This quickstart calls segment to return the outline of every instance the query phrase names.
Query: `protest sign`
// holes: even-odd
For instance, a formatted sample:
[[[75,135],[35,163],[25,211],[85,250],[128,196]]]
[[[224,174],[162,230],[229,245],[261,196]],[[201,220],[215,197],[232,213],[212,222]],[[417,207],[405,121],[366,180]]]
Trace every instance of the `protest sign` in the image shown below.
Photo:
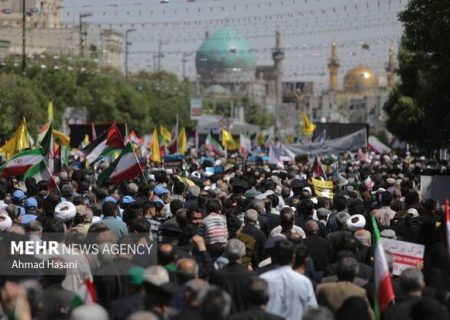
[[[449,194],[448,190],[450,190],[450,176],[430,176],[420,175],[420,191],[424,199],[432,198],[436,200],[442,204],[446,198],[449,198]]]
[[[402,271],[408,268],[418,267],[416,266],[423,264],[424,253],[425,247],[419,244],[408,242],[383,238],[381,238],[381,242],[385,251],[390,252],[393,256],[393,275],[400,275]]]

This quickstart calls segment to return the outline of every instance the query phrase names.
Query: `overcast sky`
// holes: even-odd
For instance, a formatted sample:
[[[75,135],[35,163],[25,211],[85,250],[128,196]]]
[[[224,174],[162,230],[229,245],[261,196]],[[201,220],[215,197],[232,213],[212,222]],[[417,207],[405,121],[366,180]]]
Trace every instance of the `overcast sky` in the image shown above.
[[[397,50],[402,31],[402,27],[396,16],[406,5],[406,0],[228,0],[197,0],[193,2],[170,0],[170,3],[161,3],[157,0],[66,0],[61,2],[64,22],[77,25],[80,12],[94,14],[84,21],[121,31],[133,28],[138,31],[130,33],[130,49],[129,64],[131,71],[154,68],[154,56],[158,48],[158,42],[162,41],[162,67],[181,75],[183,53],[187,54],[186,72],[189,77],[195,77],[194,52],[200,47],[207,30],[211,33],[223,26],[233,27],[241,36],[247,38],[257,57],[257,64],[271,64],[271,50],[274,45],[274,34],[277,29],[283,34],[282,44],[286,52],[284,64],[284,80],[315,81],[317,88],[322,89],[328,85],[327,60],[330,50],[330,43],[336,39],[341,66],[339,73],[341,81],[347,70],[360,64],[366,65],[374,69],[381,77],[386,78],[384,69],[388,56],[388,50],[391,45]]]

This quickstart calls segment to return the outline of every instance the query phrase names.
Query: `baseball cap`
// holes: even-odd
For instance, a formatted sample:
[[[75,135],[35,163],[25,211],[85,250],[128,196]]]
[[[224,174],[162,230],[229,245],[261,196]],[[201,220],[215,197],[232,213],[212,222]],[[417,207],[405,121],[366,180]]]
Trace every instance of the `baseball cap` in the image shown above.
[[[38,203],[37,205],[37,201],[34,197],[30,197],[26,199],[25,203],[25,207],[28,208],[33,207],[37,207]]]
[[[165,204],[164,203],[161,199],[156,199],[151,202],[158,206],[163,207],[164,207]]]
[[[107,196],[103,201],[103,203],[110,202],[117,203],[117,201],[114,197],[110,196]]]
[[[23,191],[19,189],[19,190],[14,191],[13,196],[13,200],[24,200],[26,197]]]
[[[128,195],[122,198],[122,204],[133,204],[135,202],[134,198]]]
[[[156,185],[154,189],[154,193],[159,196],[165,194],[170,192],[166,189],[166,188],[161,185]]]

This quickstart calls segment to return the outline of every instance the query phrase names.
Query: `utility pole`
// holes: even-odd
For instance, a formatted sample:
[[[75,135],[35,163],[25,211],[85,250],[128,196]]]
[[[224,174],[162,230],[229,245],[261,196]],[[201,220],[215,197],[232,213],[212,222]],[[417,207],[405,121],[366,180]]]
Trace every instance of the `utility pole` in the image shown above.
[[[25,74],[26,70],[26,0],[22,0],[22,73]]]
[[[83,24],[83,18],[90,17],[94,15],[91,13],[80,13],[79,16],[79,42],[80,57],[83,57],[84,55],[84,41]]]
[[[168,43],[161,40],[159,40],[158,43],[158,48],[157,59],[158,63],[157,67],[157,71],[160,71],[161,69],[161,61],[164,56],[164,54],[162,52],[162,45],[164,45]]]
[[[275,35],[276,45],[272,52],[272,58],[274,62],[275,82],[275,93],[276,99],[275,106],[276,118],[275,135],[277,136],[279,135],[280,121],[280,111],[282,103],[282,62],[284,58],[284,50],[281,46],[281,34],[278,30]]]
[[[188,63],[188,61],[187,57],[193,54],[191,51],[191,53],[183,52],[182,61],[182,77],[184,81],[186,78],[186,74],[185,65],[187,61]]]
[[[129,45],[131,45],[131,41],[130,43],[128,40],[129,33],[134,32],[137,30],[135,29],[127,29],[125,33],[125,67],[124,69],[125,73],[125,77],[129,76],[128,75],[128,53]]]
[[[161,58],[163,57],[162,50],[162,40],[159,40],[158,43],[158,56],[157,54],[158,61],[158,65],[157,70],[160,71],[161,69]]]

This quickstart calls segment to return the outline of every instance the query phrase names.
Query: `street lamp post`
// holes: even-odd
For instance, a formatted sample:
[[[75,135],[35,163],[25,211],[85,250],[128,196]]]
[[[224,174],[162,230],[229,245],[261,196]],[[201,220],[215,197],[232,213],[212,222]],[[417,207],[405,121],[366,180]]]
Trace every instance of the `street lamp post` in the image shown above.
[[[128,53],[129,45],[131,45],[131,44],[128,40],[129,33],[134,32],[137,30],[135,29],[127,29],[125,33],[125,66],[124,64],[125,77],[129,76],[128,75]]]
[[[80,52],[80,56],[83,57],[84,55],[84,43],[83,24],[83,19],[89,17],[93,16],[93,14],[91,13],[80,13],[79,16],[79,37],[80,45],[79,43]]]
[[[24,75],[26,71],[26,0],[22,0],[22,71]]]

